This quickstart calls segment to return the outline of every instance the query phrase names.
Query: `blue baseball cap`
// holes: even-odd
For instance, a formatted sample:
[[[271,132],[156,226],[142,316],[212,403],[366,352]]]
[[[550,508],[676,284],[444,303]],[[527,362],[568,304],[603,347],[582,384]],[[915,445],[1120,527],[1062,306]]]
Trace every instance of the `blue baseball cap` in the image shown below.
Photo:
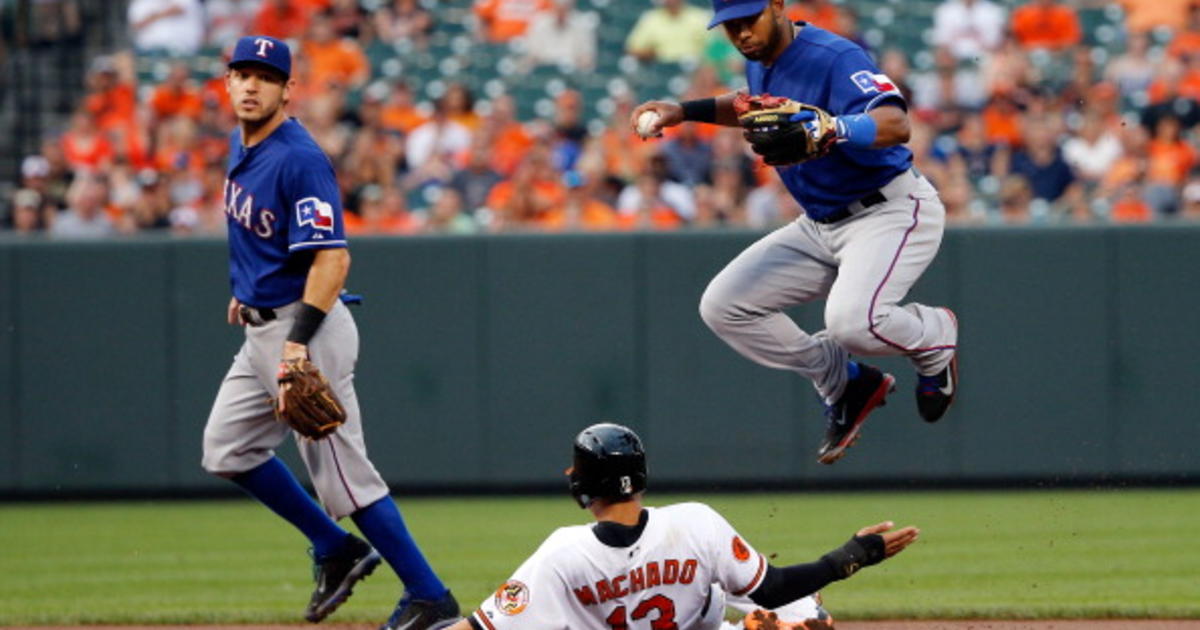
[[[270,67],[280,72],[286,77],[290,77],[291,65],[291,55],[290,50],[286,43],[278,39],[263,35],[244,36],[238,40],[228,65],[231,68],[243,63],[256,63]]]
[[[712,0],[714,15],[707,28],[711,29],[728,20],[738,19],[756,15],[765,10],[769,0]]]

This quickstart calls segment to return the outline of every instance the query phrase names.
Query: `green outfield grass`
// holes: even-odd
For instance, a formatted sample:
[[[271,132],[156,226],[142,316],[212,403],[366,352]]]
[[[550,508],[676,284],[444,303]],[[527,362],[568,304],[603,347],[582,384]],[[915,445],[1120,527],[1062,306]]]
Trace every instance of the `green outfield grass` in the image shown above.
[[[702,499],[723,512],[751,543],[779,564],[810,561],[843,541],[859,527],[885,519],[922,527],[922,539],[904,554],[823,591],[828,608],[841,618],[1200,617],[1200,490],[1106,490],[1096,491],[747,494],[648,497],[653,504]],[[304,539],[264,509],[246,499],[233,501],[0,505],[0,624],[298,622],[312,587]],[[555,526],[583,522],[587,515],[565,497],[400,499],[407,521],[434,564],[467,608],[476,606]],[[379,623],[386,617],[400,592],[394,574],[383,566],[331,620]]]

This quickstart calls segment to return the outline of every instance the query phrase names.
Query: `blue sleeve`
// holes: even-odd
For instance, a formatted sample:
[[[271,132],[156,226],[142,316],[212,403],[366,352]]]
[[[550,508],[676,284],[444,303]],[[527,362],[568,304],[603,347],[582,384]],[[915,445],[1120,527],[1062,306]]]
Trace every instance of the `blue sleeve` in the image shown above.
[[[745,71],[747,79],[747,88],[749,94],[754,95],[762,93],[764,89],[763,82],[763,68],[758,64],[754,62],[747,62],[745,66]]]
[[[332,166],[325,156],[306,153],[295,153],[290,156],[284,174],[284,202],[289,213],[288,230],[289,252],[307,249],[346,247],[343,214],[340,192]]]
[[[895,105],[907,110],[907,106],[897,85],[879,70],[863,50],[857,47],[839,54],[832,65],[829,77],[829,111],[835,115],[858,114],[867,112],[883,104]]]

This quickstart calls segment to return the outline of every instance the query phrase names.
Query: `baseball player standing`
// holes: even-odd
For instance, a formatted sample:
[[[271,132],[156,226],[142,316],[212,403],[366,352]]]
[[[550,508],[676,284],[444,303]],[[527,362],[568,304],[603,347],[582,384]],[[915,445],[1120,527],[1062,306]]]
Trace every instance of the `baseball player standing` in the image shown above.
[[[328,616],[350,596],[353,587],[385,558],[402,580],[406,590],[382,630],[417,630],[458,614],[458,605],[426,561],[409,533],[384,481],[367,457],[353,379],[359,339],[353,317],[339,299],[350,261],[345,238],[340,196],[332,165],[300,123],[284,114],[290,87],[291,54],[285,42],[264,35],[240,38],[228,66],[226,84],[239,124],[232,134],[224,195],[227,216],[232,294],[227,314],[229,324],[245,326],[245,340],[219,390],[204,431],[203,468],[231,480],[301,531],[311,541],[317,585],[304,616],[314,623]],[[321,503],[317,504],[273,451],[290,433],[289,425],[276,421],[271,399],[279,390],[276,371],[282,360],[309,359],[326,376],[348,419],[334,434],[320,441],[295,439]],[[343,530],[334,520],[350,516],[371,544]]]
[[[748,613],[743,622],[745,630],[788,628],[832,629],[832,621],[813,595],[824,586],[892,556],[917,540],[920,531],[910,526],[891,532],[891,522],[863,528],[848,542],[814,562],[776,568],[744,540],[720,514],[702,503],[685,503],[659,507],[644,507],[642,500],[647,483],[646,457],[640,438],[627,427],[603,422],[584,429],[574,440],[573,465],[569,472],[571,493],[580,506],[591,511],[597,523],[557,529],[478,610],[449,630],[711,630],[735,628],[723,621],[727,603]]]
[[[949,309],[899,303],[936,255],[944,229],[944,208],[933,186],[912,167],[906,104],[900,92],[857,44],[810,24],[788,22],[782,0],[713,0],[714,16],[709,28],[720,26],[745,58],[749,93],[785,98],[763,99],[735,93],[682,103],[651,101],[633,111],[631,123],[646,137],[685,120],[743,127],[753,149],[774,167],[805,215],[759,240],[729,263],[712,281],[701,299],[700,314],[708,326],[739,353],[765,366],[794,371],[810,379],[827,406],[828,430],[817,454],[820,463],[833,464],[857,438],[863,422],[894,388],[895,378],[867,364],[850,360],[850,355],[906,355],[918,370],[917,402],[920,415],[930,423],[942,418],[957,392],[957,321]],[[814,334],[803,332],[783,310],[825,296],[825,330]],[[756,116],[755,109],[776,108],[775,115]],[[787,118],[777,115],[780,110],[797,112]]]

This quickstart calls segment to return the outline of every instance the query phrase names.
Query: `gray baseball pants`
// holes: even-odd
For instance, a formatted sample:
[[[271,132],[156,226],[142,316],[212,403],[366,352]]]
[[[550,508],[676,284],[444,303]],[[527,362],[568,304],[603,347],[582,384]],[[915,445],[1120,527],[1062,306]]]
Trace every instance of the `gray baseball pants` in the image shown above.
[[[711,281],[700,302],[700,316],[713,331],[743,356],[768,367],[795,371],[810,379],[826,402],[833,402],[844,392],[849,356],[906,355],[922,375],[942,371],[952,358],[957,339],[957,323],[948,310],[915,303],[898,304],[935,257],[943,235],[945,210],[930,182],[910,169],[880,190],[888,200],[866,208],[857,203],[851,206],[852,216],[833,224],[822,224],[803,217],[768,234],[738,255]],[[825,297],[825,330],[810,334],[802,330],[782,310]]]
[[[308,346],[311,360],[326,377],[347,411],[347,422],[328,438],[318,441],[309,441],[275,419],[271,398],[279,393],[276,378],[284,342],[300,302],[275,309],[277,318],[260,326],[245,326],[245,339],[219,389],[204,431],[202,466],[213,474],[235,474],[253,469],[267,461],[288,435],[292,434],[322,505],[333,518],[340,519],[388,495],[388,487],[367,457],[360,412],[353,381],[359,345],[357,327],[347,307],[337,301]]]

